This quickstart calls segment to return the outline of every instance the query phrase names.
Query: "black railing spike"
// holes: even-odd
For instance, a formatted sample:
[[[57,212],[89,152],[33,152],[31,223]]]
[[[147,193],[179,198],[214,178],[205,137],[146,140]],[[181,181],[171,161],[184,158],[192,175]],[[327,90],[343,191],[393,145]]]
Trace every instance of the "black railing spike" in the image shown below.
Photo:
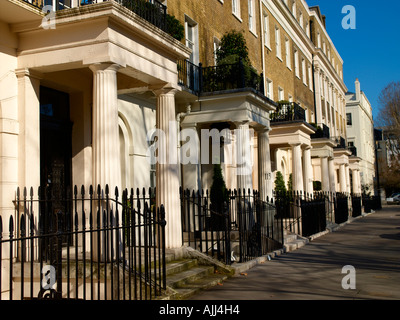
[[[13,236],[14,228],[13,216],[11,214],[9,222],[9,227],[10,237],[12,237]]]
[[[83,184],[81,187],[81,194],[82,198],[84,198],[85,192],[85,188]]]
[[[25,234],[26,230],[25,219],[25,214],[22,214],[20,218],[20,226],[21,236],[24,237],[26,233]]]
[[[117,186],[115,188],[115,196],[118,197],[119,197],[119,190]]]

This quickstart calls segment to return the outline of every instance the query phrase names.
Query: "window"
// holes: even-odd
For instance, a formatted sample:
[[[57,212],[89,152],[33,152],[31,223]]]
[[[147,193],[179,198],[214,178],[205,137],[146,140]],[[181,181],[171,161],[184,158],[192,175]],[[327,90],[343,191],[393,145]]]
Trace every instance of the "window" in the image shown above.
[[[267,98],[271,99],[272,101],[273,99],[273,84],[272,80],[268,79],[266,79],[266,88]]]
[[[281,43],[280,34],[280,30],[276,25],[275,30],[275,35],[276,51],[276,55],[280,60],[281,58]]]
[[[303,17],[302,11],[301,13],[300,11],[299,18],[299,23],[302,29],[304,28]]]
[[[185,19],[185,24],[186,42],[186,46],[191,49],[193,50],[189,59],[192,63],[197,64],[199,63],[199,58],[198,37],[198,30],[197,23],[193,21],[193,20],[186,16]]]
[[[321,48],[321,36],[319,32],[318,31],[317,38],[317,47],[320,48]]]
[[[256,20],[255,13],[255,7],[254,0],[248,0],[248,4],[249,20],[249,30],[253,32],[254,34],[256,31],[255,24]]]
[[[286,60],[286,64],[289,69],[291,68],[291,61],[290,46],[290,42],[288,38],[285,38],[285,48]]]
[[[300,77],[299,72],[299,63],[298,52],[295,48],[294,53],[294,62],[295,74],[298,78]]]
[[[306,63],[304,58],[302,58],[302,75],[303,83],[307,85],[306,72]]]
[[[308,74],[310,86],[309,86],[311,91],[313,90],[313,86],[311,85],[312,81],[312,70],[311,65],[308,65]]]
[[[240,18],[240,0],[232,0],[232,12],[236,17]]]
[[[279,87],[278,88],[278,101],[280,101],[284,100],[284,92],[283,88]]]
[[[214,60],[214,64],[217,65],[217,52],[220,47],[220,40],[218,38],[214,37],[213,42],[213,48],[214,52],[213,50]]]
[[[263,18],[263,23],[264,41],[264,45],[268,47],[269,49],[271,46],[270,40],[269,23],[269,17],[264,11]]]
[[[347,125],[352,125],[352,114],[351,113],[347,113],[346,115],[347,121]]]

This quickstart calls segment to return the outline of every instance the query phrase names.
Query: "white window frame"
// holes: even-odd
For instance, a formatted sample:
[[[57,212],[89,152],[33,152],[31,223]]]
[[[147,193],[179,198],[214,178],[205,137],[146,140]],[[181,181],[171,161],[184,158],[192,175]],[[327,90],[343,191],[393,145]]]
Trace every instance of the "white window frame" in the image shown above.
[[[265,12],[263,12],[263,23],[264,41],[264,45],[270,49],[271,51],[271,39],[270,30],[269,19],[269,15]]]
[[[219,39],[216,37],[214,37],[213,40],[213,48],[214,62],[216,66],[217,64],[217,51],[220,47],[220,39]]]
[[[266,94],[267,98],[270,98],[268,99],[273,100],[273,81],[267,78],[266,81]]]
[[[306,63],[305,58],[302,58],[302,79],[304,84],[307,85],[306,69]]]
[[[296,77],[300,78],[299,67],[299,54],[297,49],[294,49],[294,63],[295,73]]]
[[[248,0],[248,4],[249,22],[249,30],[253,33],[255,34],[256,32],[256,23],[255,4],[255,0]]]
[[[281,39],[281,35],[280,30],[278,26],[275,26],[275,43],[276,55],[281,61],[282,59],[282,54]]]
[[[286,36],[285,38],[285,48],[286,60],[286,64],[289,69],[291,69],[291,54],[290,45],[290,41]]]
[[[284,89],[282,87],[278,86],[278,101],[280,101],[284,100]]]
[[[232,0],[232,14],[235,16],[241,21],[240,3],[240,0]]]

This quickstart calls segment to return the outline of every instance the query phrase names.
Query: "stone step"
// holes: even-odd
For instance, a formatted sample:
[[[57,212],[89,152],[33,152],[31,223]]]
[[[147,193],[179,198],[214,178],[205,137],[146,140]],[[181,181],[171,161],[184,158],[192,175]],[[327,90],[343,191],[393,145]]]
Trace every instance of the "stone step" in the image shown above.
[[[167,285],[172,288],[178,288],[186,283],[195,281],[199,279],[207,276],[213,273],[214,271],[214,267],[212,266],[197,266],[181,272],[174,274],[171,275],[167,277]]]

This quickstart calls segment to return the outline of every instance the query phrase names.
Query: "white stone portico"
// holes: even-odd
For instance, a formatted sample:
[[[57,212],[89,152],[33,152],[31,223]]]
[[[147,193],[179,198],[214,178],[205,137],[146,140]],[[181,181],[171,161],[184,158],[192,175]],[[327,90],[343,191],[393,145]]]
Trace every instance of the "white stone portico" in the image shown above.
[[[150,169],[143,150],[138,151],[138,144],[147,143],[146,135],[142,135],[144,142],[134,136],[135,130],[133,120],[139,109],[143,114],[141,133],[156,127],[165,130],[165,121],[176,118],[175,101],[175,92],[179,91],[177,75],[177,60],[189,58],[190,50],[173,38],[116,2],[110,1],[59,11],[56,16],[54,29],[41,28],[43,15],[39,9],[35,10],[21,1],[13,2],[8,0],[1,3],[2,34],[1,55],[6,63],[0,70],[1,97],[0,121],[10,123],[8,132],[1,131],[2,150],[0,156],[11,160],[1,162],[1,170],[9,173],[0,179],[1,190],[0,207],[5,222],[13,212],[12,201],[17,187],[32,187],[36,191],[41,182],[41,154],[44,150],[40,119],[44,108],[48,108],[47,116],[56,115],[56,105],[44,104],[44,88],[66,97],[66,121],[70,123],[70,141],[71,185],[109,185],[111,192],[117,187],[141,187],[150,186]],[[157,188],[157,203],[165,205],[167,217],[167,247],[180,247],[179,184],[176,168],[157,166],[157,184],[166,188]],[[133,167],[137,173],[146,169],[148,173],[144,176],[133,175]],[[10,20],[3,12],[9,12],[16,20]],[[7,98],[6,91],[13,92],[14,96]],[[8,23],[11,28],[3,28],[4,23]],[[10,150],[8,157],[4,150]]]

